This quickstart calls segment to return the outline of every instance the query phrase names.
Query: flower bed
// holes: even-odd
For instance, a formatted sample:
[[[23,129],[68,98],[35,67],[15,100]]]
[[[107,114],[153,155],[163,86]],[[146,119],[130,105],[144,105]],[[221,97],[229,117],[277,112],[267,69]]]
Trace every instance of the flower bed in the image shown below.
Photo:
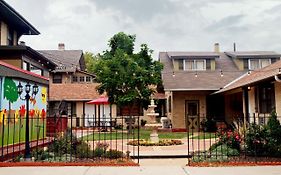
[[[128,142],[127,145],[140,146],[166,146],[177,145],[181,145],[183,144],[181,140],[174,140],[162,139],[164,140],[160,140],[157,144],[157,142],[153,142],[148,140],[133,140]]]

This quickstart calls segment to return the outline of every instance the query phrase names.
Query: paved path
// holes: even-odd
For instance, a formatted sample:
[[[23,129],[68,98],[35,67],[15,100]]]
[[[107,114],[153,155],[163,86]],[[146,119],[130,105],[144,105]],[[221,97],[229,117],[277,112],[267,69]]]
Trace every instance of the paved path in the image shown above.
[[[119,174],[124,175],[185,175],[281,175],[281,166],[268,166],[246,167],[222,167],[202,168],[192,167],[170,166],[142,166],[140,167],[20,167],[4,168],[0,168],[0,174],[7,175],[59,175],[115,175]]]

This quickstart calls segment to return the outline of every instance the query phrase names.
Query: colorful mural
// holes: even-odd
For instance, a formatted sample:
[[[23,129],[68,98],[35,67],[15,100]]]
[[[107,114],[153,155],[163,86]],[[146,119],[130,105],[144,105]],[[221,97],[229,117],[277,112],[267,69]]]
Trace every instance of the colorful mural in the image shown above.
[[[30,138],[33,139],[41,138],[45,136],[42,130],[46,127],[46,122],[45,117],[46,119],[47,103],[47,87],[39,85],[38,89],[39,89],[37,96],[32,95],[32,86],[35,84],[31,84],[31,90],[30,95],[32,96],[29,101],[29,111],[26,111],[26,101],[19,97],[25,98],[26,94],[24,88],[27,82],[21,81],[23,88],[23,92],[20,97],[19,95],[17,91],[17,86],[20,81],[9,78],[5,77],[0,82],[1,83],[0,94],[0,136],[4,136],[4,139],[0,139],[0,145],[6,145],[10,144],[10,138],[16,137],[16,140],[20,142],[24,141],[25,129],[25,121],[26,113],[29,112],[30,134]],[[2,140],[5,142],[1,144]]]

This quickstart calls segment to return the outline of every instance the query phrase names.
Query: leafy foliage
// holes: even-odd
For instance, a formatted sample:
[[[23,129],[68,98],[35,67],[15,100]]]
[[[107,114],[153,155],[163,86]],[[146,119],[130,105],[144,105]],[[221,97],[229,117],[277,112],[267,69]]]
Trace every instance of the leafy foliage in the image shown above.
[[[124,106],[128,105],[139,104],[145,108],[148,106],[150,97],[155,90],[151,87],[161,83],[161,77],[160,73],[163,66],[157,61],[153,61],[151,54],[152,52],[147,46],[146,44],[142,44],[141,47],[140,52],[136,53],[133,53],[133,48],[135,39],[135,35],[127,35],[121,32],[113,36],[109,41],[110,51],[105,51],[101,58],[97,63],[95,67],[95,72],[97,77],[97,81],[101,84],[98,87],[99,94],[102,94],[106,92],[109,98],[110,103],[114,103],[120,106]]]
[[[276,113],[277,112],[273,111],[266,125],[264,126],[260,126],[256,124],[252,124],[249,128],[246,135],[246,142],[247,152],[253,155],[255,154],[259,156],[274,156],[280,157],[281,155],[281,126],[279,121],[277,118]]]
[[[94,55],[93,53],[89,52],[85,52],[84,55],[85,62],[87,71],[91,73],[94,73],[94,69],[96,64],[100,58],[100,57],[99,53],[98,55]]]

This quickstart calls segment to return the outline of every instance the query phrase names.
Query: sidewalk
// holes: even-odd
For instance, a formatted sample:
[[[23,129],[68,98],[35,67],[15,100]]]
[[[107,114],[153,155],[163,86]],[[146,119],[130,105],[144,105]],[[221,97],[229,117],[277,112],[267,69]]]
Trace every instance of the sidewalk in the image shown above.
[[[4,168],[0,168],[0,174],[3,175],[55,175],[116,175],[120,174],[125,175],[161,175],[159,174],[168,175],[227,175],[281,175],[281,166],[268,166],[246,167],[208,167],[204,168],[192,167],[170,166],[141,166],[139,167],[18,167]]]

